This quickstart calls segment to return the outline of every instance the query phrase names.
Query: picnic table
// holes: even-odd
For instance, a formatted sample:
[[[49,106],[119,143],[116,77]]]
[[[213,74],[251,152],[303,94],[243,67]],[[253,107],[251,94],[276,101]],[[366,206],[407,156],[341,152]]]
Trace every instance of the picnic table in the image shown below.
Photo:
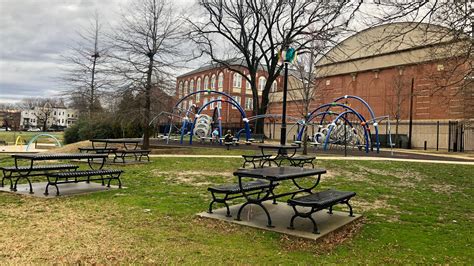
[[[121,139],[92,139],[90,140],[92,144],[92,149],[96,150],[98,154],[99,153],[106,151],[114,154],[113,162],[116,162],[116,160],[120,159],[122,163],[126,163],[125,157],[133,157],[135,162],[142,161],[142,157],[146,157],[149,162],[149,156],[150,150],[138,149],[138,145],[142,142],[142,139],[136,138],[123,138]],[[108,148],[106,147],[111,144],[123,144],[123,149],[116,149]],[[105,145],[102,147],[96,146],[98,143],[102,143]]]
[[[91,139],[92,147],[96,148],[97,145],[96,144],[100,143],[104,144],[104,149],[106,149],[109,144],[122,144],[125,150],[129,150],[129,146],[126,145],[131,145],[134,150],[138,148],[138,146],[142,141],[142,139],[138,138],[124,138],[120,139]],[[101,148],[99,147],[97,147],[97,148]]]
[[[264,163],[261,164],[264,165],[266,161],[270,164],[268,165],[271,166],[271,162],[275,162],[276,166],[280,166],[283,160],[289,160],[295,155],[297,151],[301,147],[290,145],[260,145],[258,146],[261,150],[261,152],[263,156],[267,156]]]
[[[271,200],[291,195],[293,199],[298,193],[307,193],[311,194],[313,189],[319,184],[322,174],[326,173],[326,169],[314,169],[295,167],[266,167],[268,168],[245,169],[239,169],[233,173],[238,179],[239,190],[242,194],[246,201],[239,209],[237,216],[237,220],[240,220],[241,212],[247,205],[252,204],[260,206],[266,214],[268,221],[267,226],[272,228],[272,220],[269,212],[266,207],[262,204],[264,201]],[[266,189],[263,193],[259,193],[255,198],[255,193],[249,193],[247,189],[243,186],[248,183],[244,181],[249,178],[252,179],[263,180],[268,182]],[[291,181],[294,186],[293,190],[275,194],[274,190],[281,181]],[[306,178],[312,178],[314,182],[308,186],[301,185],[299,181]]]
[[[14,167],[4,167],[2,168],[4,175],[2,182],[3,185],[3,179],[10,179],[11,187],[12,191],[16,191],[18,182],[22,179],[27,179],[30,189],[30,193],[33,193],[31,181],[29,177],[34,176],[47,175],[52,171],[66,171],[77,170],[78,166],[69,164],[49,165],[40,165],[34,163],[36,162],[43,161],[70,160],[86,160],[91,170],[98,174],[100,174],[107,158],[107,154],[72,153],[49,154],[45,153],[41,153],[37,154],[13,154],[11,158],[14,158]],[[93,163],[94,159],[99,159],[101,162],[98,168],[94,170]],[[25,165],[20,165],[20,163],[26,161]],[[39,173],[34,174],[33,172],[43,172],[38,174]],[[12,175],[16,172],[16,176]],[[14,184],[13,182],[13,178],[15,178]],[[49,183],[55,183],[47,181]]]

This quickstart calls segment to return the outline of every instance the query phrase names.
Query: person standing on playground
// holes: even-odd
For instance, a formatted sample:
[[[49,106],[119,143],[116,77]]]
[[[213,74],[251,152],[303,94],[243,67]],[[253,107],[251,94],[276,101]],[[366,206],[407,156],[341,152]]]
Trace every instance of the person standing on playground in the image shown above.
[[[212,139],[217,142],[219,138],[219,133],[218,128],[215,128],[213,132],[212,133]]]

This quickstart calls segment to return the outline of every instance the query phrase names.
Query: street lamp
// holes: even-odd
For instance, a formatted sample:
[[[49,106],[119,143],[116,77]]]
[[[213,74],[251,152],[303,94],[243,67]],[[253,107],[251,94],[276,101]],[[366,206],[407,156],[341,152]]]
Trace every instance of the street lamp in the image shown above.
[[[283,60],[284,66],[284,83],[282,105],[283,103],[282,110],[282,122],[281,129],[280,144],[285,146],[286,142],[286,114],[287,102],[288,80],[288,64],[294,61],[296,57],[296,52],[294,48],[290,48],[287,44],[282,50],[280,56],[280,60]]]

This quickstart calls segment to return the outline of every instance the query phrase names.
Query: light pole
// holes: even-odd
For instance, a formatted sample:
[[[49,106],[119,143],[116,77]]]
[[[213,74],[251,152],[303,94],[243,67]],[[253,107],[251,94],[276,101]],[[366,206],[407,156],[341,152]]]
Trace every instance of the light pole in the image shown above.
[[[281,129],[280,144],[285,146],[286,142],[286,134],[287,136],[286,127],[286,114],[287,102],[288,80],[288,64],[294,60],[296,56],[296,53],[294,48],[290,48],[287,44],[282,51],[281,54],[281,59],[283,60],[284,66],[284,86],[283,90],[282,107],[282,120]]]

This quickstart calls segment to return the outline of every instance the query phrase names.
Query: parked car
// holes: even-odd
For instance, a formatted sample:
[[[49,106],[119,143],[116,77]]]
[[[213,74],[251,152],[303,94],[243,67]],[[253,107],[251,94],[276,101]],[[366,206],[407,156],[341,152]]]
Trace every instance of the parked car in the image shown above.
[[[30,128],[26,130],[29,132],[39,132],[42,130],[39,128]]]

